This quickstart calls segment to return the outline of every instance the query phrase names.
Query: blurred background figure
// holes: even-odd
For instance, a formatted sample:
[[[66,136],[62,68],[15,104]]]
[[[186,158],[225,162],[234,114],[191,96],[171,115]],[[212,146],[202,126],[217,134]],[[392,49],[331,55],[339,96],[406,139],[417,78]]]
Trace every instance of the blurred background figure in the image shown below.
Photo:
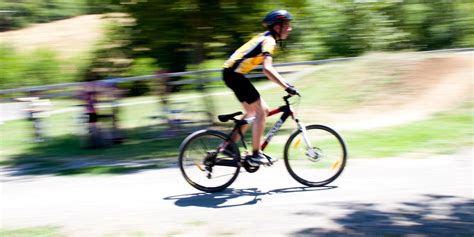
[[[20,97],[15,99],[16,101],[23,102],[27,103],[27,107],[23,110],[26,112],[26,116],[27,120],[31,122],[32,127],[33,139],[34,142],[44,142],[46,138],[45,128],[45,124],[43,118],[48,116],[47,112],[52,109],[52,105],[49,99],[41,99],[41,93],[37,91],[31,91],[28,97]]]
[[[81,127],[83,134],[83,138],[82,145],[89,148],[96,148],[104,146],[105,144],[104,138],[102,132],[98,123],[99,119],[96,107],[97,107],[99,90],[96,82],[90,82],[84,83],[84,87],[82,91],[79,92],[79,97],[83,103],[82,105],[84,109],[82,114],[84,115],[82,120],[80,120],[81,125],[85,125],[85,127]]]
[[[124,138],[119,125],[119,100],[122,93],[115,83],[107,81],[91,81],[84,84],[83,90],[79,92],[78,96],[83,103],[82,106],[84,109],[84,118],[81,123],[85,123],[87,125],[82,128],[85,136],[83,143],[84,147],[95,148],[102,147],[112,144],[110,143],[118,144],[122,143]]]

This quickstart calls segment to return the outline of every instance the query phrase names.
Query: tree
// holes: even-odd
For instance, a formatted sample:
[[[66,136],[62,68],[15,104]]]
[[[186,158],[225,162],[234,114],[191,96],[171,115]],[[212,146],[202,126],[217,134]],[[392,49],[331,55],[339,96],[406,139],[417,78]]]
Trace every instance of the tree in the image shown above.
[[[160,67],[173,71],[181,71],[186,70],[187,65],[193,64],[197,65],[208,59],[217,57],[221,58],[225,57],[242,44],[254,33],[264,30],[260,24],[262,17],[270,10],[278,7],[266,0],[261,1],[245,0],[184,0],[172,2],[164,0],[150,0],[143,2],[139,1],[133,4],[124,5],[127,12],[136,20],[136,24],[133,28],[135,33],[132,47],[146,49],[137,53],[137,57],[148,56],[155,57]],[[302,6],[305,1],[279,1],[280,4],[285,3],[289,6]]]

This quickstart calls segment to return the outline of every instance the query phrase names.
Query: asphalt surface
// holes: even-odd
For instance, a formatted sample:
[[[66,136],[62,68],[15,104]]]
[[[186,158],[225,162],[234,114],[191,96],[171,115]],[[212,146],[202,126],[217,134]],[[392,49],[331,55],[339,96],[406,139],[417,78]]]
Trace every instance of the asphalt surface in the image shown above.
[[[373,236],[390,235],[445,236],[449,235],[470,236],[474,235],[474,209],[472,148],[453,155],[443,155],[426,158],[411,158],[363,159],[349,160],[345,170],[338,180],[326,187],[320,188],[306,188],[290,178],[281,160],[274,167],[264,168],[253,174],[243,172],[229,189],[221,193],[209,194],[196,190],[186,183],[177,168],[157,169],[132,174],[112,176],[14,176],[3,171],[1,177],[2,228],[10,229],[43,226],[60,227],[60,232],[67,236],[142,236],[214,236],[230,235],[241,236]]]
[[[6,121],[13,120],[21,119],[26,117],[26,113],[24,111],[27,107],[27,103],[21,102],[17,102],[15,103],[0,103],[0,124],[1,124]]]

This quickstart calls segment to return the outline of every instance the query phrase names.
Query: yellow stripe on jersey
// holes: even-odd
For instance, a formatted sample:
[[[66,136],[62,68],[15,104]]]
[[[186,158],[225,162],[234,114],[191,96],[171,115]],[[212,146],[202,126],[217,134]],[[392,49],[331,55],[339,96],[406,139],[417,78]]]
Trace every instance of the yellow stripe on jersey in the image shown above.
[[[246,74],[253,69],[258,65],[262,63],[264,58],[264,53],[274,54],[273,53],[276,45],[276,41],[272,36],[270,32],[267,31],[256,36],[236,50],[229,58],[224,64],[224,68],[232,68],[236,73]]]

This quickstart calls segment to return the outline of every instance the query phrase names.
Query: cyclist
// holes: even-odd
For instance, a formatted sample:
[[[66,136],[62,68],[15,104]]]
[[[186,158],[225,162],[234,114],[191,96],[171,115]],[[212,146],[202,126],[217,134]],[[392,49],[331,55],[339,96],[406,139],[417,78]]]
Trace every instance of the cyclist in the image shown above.
[[[276,161],[263,153],[260,148],[261,141],[265,126],[265,121],[269,111],[268,105],[266,103],[252,84],[244,75],[253,69],[258,65],[263,63],[263,71],[267,78],[282,87],[288,93],[292,95],[298,94],[296,89],[285,81],[281,75],[274,68],[272,62],[272,55],[277,43],[287,38],[292,29],[290,22],[293,18],[287,10],[276,10],[267,14],[261,23],[269,30],[254,37],[234,52],[224,64],[223,77],[225,83],[235,94],[237,98],[242,104],[246,112],[244,118],[248,118],[255,117],[252,130],[252,140],[253,154],[246,159],[250,165],[255,166]],[[239,134],[235,133],[232,138],[233,141],[239,141]],[[248,125],[242,126],[242,132],[247,131]]]

